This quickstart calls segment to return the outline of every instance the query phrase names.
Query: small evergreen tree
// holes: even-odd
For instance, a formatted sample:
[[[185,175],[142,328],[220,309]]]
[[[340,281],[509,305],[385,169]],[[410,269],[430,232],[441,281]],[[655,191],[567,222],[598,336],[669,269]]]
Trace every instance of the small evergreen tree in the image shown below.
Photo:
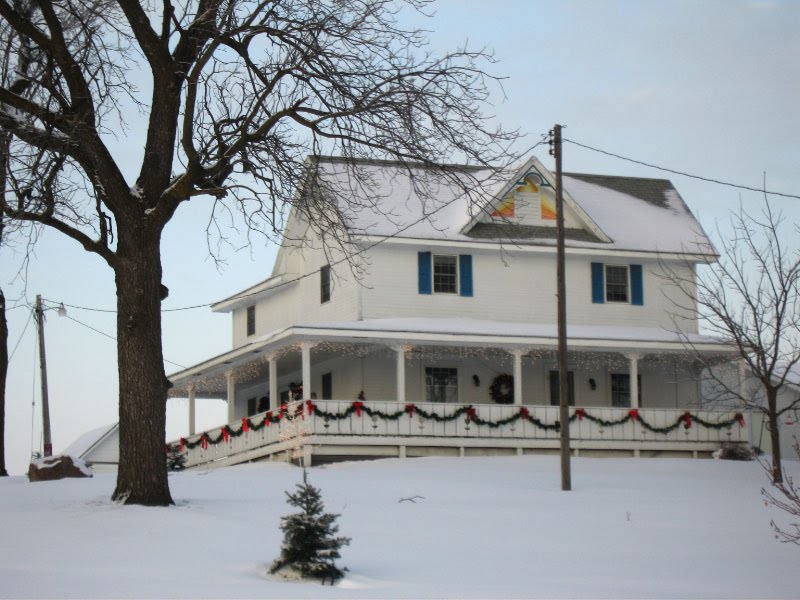
[[[324,584],[326,579],[330,579],[332,584],[337,579],[341,578],[346,570],[337,567],[333,561],[340,558],[339,549],[351,542],[349,537],[335,537],[339,526],[335,524],[338,514],[325,513],[320,490],[309,483],[304,468],[302,484],[298,484],[295,494],[287,493],[287,504],[300,508],[301,512],[281,517],[281,530],[285,533],[280,557],[274,561],[270,568],[269,573],[273,574],[286,567],[294,569],[304,578],[320,578]]]
[[[181,452],[179,447],[175,445],[170,445],[167,449],[167,467],[169,471],[183,471],[186,467],[186,462],[187,458],[185,454]]]

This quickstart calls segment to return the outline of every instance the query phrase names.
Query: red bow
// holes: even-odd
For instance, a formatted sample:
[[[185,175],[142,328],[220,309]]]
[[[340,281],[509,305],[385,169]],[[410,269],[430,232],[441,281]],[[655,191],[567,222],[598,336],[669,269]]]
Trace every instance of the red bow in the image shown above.
[[[316,407],[312,400],[308,399],[306,402],[308,414],[310,416],[313,414]]]
[[[744,427],[745,425],[745,420],[742,414],[743,413],[736,413],[735,418],[734,416],[735,419],[738,423],[740,427]]]
[[[525,407],[521,407],[520,410],[520,417],[524,419],[528,419],[530,415],[529,411],[530,410]]]
[[[268,411],[265,416],[263,422],[266,427],[270,427],[269,426],[271,422],[272,411]]]
[[[184,451],[185,441],[183,437],[182,436],[179,440],[179,451],[182,452]]]
[[[414,413],[417,407],[413,404],[406,404],[405,406],[405,410],[408,414],[410,419],[411,418],[412,418]]]
[[[246,433],[249,431],[249,425],[248,418],[243,416],[242,421],[242,431]]]
[[[221,428],[221,430],[222,436],[225,442],[229,442],[229,432],[227,426],[225,426]]]
[[[354,402],[353,403],[353,407],[355,408],[357,416],[360,417],[362,416],[363,402],[359,400]]]
[[[281,404],[280,409],[280,413],[282,414],[286,412],[288,407],[287,408],[287,404],[283,403],[285,404]]]
[[[476,410],[474,407],[470,406],[466,409],[467,420],[472,421],[476,420],[477,416]]]
[[[586,410],[582,408],[578,408],[575,410],[575,414],[580,421],[584,420],[583,419],[586,415]]]
[[[629,411],[629,415],[631,419],[631,420],[635,421],[639,420],[639,413],[638,409],[634,409]]]
[[[206,434],[201,435],[201,447],[204,451],[208,448],[208,444],[209,440]]]
[[[685,412],[682,417],[684,422],[684,428],[687,429],[691,428],[692,424],[692,417],[690,413],[689,412]]]

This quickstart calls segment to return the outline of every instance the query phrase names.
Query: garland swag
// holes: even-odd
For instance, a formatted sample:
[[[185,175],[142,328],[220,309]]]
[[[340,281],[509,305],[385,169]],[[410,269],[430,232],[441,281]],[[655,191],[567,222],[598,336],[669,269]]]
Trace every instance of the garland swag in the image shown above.
[[[310,399],[290,410],[287,404],[282,404],[278,412],[269,411],[261,418],[243,417],[239,428],[235,429],[227,425],[222,426],[218,435],[214,436],[207,431],[193,442],[181,437],[177,446],[179,451],[200,447],[205,450],[210,445],[215,445],[240,436],[249,431],[259,431],[265,427],[278,423],[293,412],[295,417],[305,418],[306,414],[333,421],[346,419],[355,414],[359,418],[365,415],[371,418],[395,421],[406,415],[411,419],[415,415],[422,420],[431,420],[437,422],[450,422],[463,417],[469,422],[479,426],[486,426],[494,429],[520,421],[526,421],[545,431],[560,431],[560,424],[557,420],[552,423],[546,423],[531,415],[528,407],[521,406],[517,412],[505,418],[492,421],[481,418],[474,406],[462,406],[445,415],[427,411],[413,404],[406,404],[404,408],[391,412],[386,412],[372,408],[361,400],[354,401],[345,409],[339,412],[328,411],[321,409]],[[632,421],[637,423],[646,430],[654,433],[667,434],[682,426],[688,430],[695,424],[710,429],[718,430],[732,427],[735,423],[744,428],[745,422],[743,414],[738,412],[730,419],[717,422],[706,421],[697,415],[688,411],[679,416],[673,424],[662,427],[656,427],[645,420],[637,409],[629,410],[625,416],[615,420],[606,420],[592,415],[583,408],[576,408],[569,418],[569,422],[581,421],[585,419],[604,427],[620,426]],[[167,451],[176,446],[168,446]]]

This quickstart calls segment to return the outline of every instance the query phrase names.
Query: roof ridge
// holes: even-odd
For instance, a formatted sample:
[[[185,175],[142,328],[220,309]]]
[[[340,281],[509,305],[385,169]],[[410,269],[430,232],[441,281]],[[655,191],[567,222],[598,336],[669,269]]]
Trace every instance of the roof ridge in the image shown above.
[[[345,164],[349,163],[356,164],[380,166],[397,166],[428,169],[433,170],[445,169],[446,170],[463,170],[468,171],[491,170],[502,170],[498,167],[495,167],[454,163],[436,163],[432,162],[428,163],[419,161],[405,161],[393,159],[359,158],[329,155],[309,155],[307,158],[321,162],[340,163]]]
[[[563,175],[575,177],[590,177],[606,179],[622,179],[629,180],[650,181],[667,182],[672,184],[671,180],[662,178],[640,177],[617,175],[610,175],[587,173],[567,172],[563,172]]]

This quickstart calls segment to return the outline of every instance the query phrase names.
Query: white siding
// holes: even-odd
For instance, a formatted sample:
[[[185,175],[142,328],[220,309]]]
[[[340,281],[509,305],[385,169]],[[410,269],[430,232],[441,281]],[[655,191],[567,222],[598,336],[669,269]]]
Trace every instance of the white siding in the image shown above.
[[[371,250],[371,266],[363,285],[363,315],[364,319],[403,317],[456,317],[530,323],[554,323],[556,319],[556,277],[555,254],[524,253],[508,249],[504,251],[437,249],[383,245]],[[627,259],[579,256],[567,256],[567,309],[569,322],[578,325],[604,325],[673,328],[671,314],[677,310],[670,298],[678,295],[665,284],[657,259]],[[444,254],[470,253],[473,258],[473,297],[462,297],[450,294],[418,294],[418,271],[417,252],[427,250]],[[591,297],[591,262],[606,262],[612,264],[639,264],[643,265],[644,306],[612,303],[593,304]],[[696,322],[682,318],[679,325],[689,332],[696,332]],[[684,275],[693,275],[692,269],[675,264],[674,268]]]

